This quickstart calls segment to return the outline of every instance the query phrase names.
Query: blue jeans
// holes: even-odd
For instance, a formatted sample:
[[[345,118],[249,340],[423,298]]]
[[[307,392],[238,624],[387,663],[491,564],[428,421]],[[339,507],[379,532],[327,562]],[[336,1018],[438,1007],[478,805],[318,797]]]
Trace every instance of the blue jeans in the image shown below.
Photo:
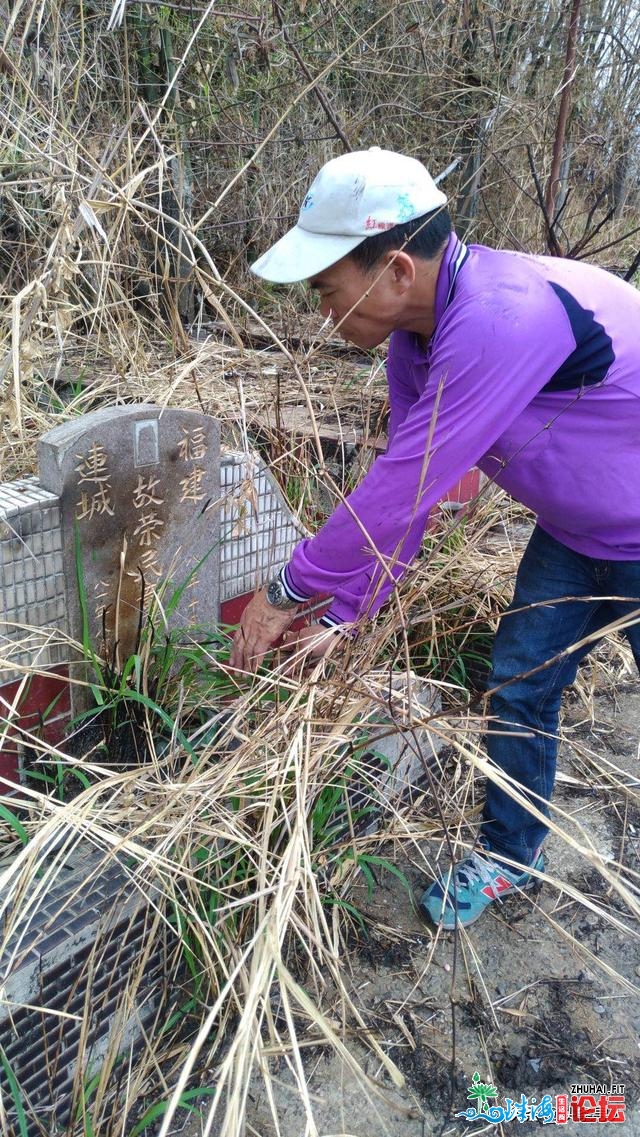
[[[513,602],[503,615],[495,641],[489,686],[491,722],[486,743],[491,761],[514,780],[541,812],[548,816],[547,804],[553,791],[558,744],[558,720],[563,689],[574,680],[579,662],[597,642],[597,633],[609,623],[640,608],[640,561],[610,561],[594,559],[574,552],[536,526],[520,564]],[[481,831],[491,850],[529,865],[549,829],[487,778],[487,791]],[[625,631],[640,670],[640,613]],[[561,658],[555,657],[590,634],[595,636],[590,643]]]

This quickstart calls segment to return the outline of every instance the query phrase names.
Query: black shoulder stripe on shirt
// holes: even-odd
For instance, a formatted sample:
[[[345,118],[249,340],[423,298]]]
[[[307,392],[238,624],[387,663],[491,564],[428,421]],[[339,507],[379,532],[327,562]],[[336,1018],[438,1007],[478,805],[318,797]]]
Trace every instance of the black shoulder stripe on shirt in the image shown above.
[[[578,389],[600,383],[605,377],[615,358],[611,337],[606,332],[604,328],[595,318],[593,312],[582,307],[568,291],[556,283],[549,283],[566,311],[576,343],[576,347],[544,387],[543,391]]]
[[[469,251],[466,245],[460,241],[456,257],[451,263],[449,270],[449,287],[445,303],[445,309],[449,305],[455,294],[458,275],[469,256]]]

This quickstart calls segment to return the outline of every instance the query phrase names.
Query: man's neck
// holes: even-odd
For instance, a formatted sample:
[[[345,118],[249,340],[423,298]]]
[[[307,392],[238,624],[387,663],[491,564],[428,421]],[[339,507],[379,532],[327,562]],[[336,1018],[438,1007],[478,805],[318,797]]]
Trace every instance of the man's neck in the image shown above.
[[[415,333],[421,345],[427,347],[435,327],[435,312],[436,290],[439,272],[446,249],[446,245],[437,256],[429,260],[415,258],[416,272],[415,281],[407,298],[407,302],[399,327],[403,330]]]

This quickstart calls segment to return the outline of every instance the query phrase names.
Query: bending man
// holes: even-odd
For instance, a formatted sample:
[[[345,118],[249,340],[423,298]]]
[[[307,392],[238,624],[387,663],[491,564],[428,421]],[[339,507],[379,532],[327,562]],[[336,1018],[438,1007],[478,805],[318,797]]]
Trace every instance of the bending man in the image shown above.
[[[232,664],[252,671],[290,623],[299,605],[320,594],[333,597],[325,616],[301,635],[313,651],[325,650],[334,627],[364,620],[380,607],[420,547],[432,506],[475,464],[538,517],[518,573],[513,603],[502,619],[494,646],[489,754],[496,767],[510,777],[525,797],[546,815],[555,777],[559,707],[563,688],[574,680],[578,664],[608,623],[623,617],[636,662],[640,663],[640,296],[634,288],[599,268],[581,263],[464,245],[453,232],[445,198],[422,165],[412,158],[374,148],[335,159],[322,168],[303,202],[297,225],[252,266],[257,275],[281,283],[306,279],[346,340],[370,349],[390,338],[387,365],[390,405],[389,446],[360,484],[312,539],[300,542],[281,574],[247,606],[232,651]],[[490,779],[478,845],[447,881],[435,881],[421,899],[424,910],[443,927],[472,923],[494,899],[534,883],[530,870],[544,867],[540,847],[548,829]]]

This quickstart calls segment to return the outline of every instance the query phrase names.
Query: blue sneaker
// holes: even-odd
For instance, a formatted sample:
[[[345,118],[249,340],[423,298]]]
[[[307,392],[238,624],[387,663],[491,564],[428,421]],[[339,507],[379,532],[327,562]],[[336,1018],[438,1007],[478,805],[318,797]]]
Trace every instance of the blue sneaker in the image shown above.
[[[456,926],[456,906],[457,910],[457,926],[466,927],[478,920],[488,905],[514,892],[532,888],[538,883],[537,878],[528,871],[519,872],[505,867],[484,855],[484,850],[472,852],[456,866],[455,871],[436,881],[425,891],[420,901],[420,906],[433,922],[446,930],[453,930]],[[544,857],[539,849],[530,867],[538,871],[544,871]]]

